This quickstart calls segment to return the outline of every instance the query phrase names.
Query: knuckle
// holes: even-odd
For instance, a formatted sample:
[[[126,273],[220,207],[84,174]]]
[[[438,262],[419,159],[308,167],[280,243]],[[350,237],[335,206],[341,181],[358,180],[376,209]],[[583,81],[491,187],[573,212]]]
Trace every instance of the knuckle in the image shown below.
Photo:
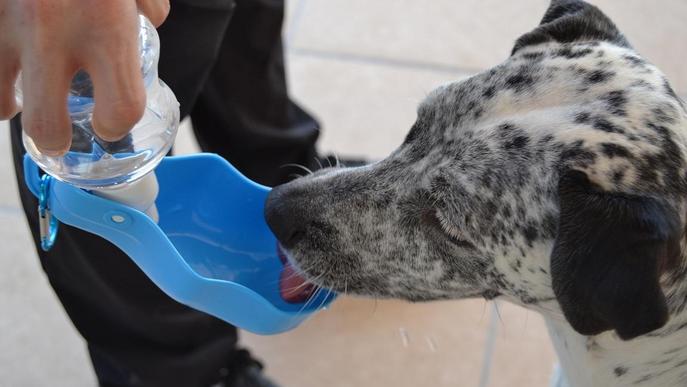
[[[42,31],[41,27],[54,22],[57,16],[63,14],[57,9],[62,3],[49,0],[30,0],[19,2],[21,7],[20,9],[24,19],[35,27],[38,31]]]

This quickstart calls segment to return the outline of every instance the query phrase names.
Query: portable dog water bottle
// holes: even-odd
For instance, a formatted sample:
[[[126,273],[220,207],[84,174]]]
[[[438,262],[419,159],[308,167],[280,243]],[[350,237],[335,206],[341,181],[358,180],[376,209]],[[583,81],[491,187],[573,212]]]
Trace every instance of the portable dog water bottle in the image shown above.
[[[72,143],[68,152],[60,156],[52,156],[41,153],[29,136],[24,132],[23,141],[28,154],[44,171],[57,179],[85,189],[93,190],[96,194],[131,206],[147,213],[153,219],[157,218],[155,203],[158,187],[153,170],[173,145],[179,124],[179,105],[172,91],[158,77],[158,66],[160,43],[155,27],[143,16],[139,16],[139,50],[142,72],[146,93],[146,106],[143,117],[122,140],[112,142],[104,141],[95,134],[92,122],[94,106],[93,85],[87,73],[81,70],[72,81],[67,101],[68,110],[72,123]],[[15,85],[17,101],[21,106],[23,100],[21,76]]]
[[[38,199],[41,222],[42,247],[47,250],[54,243],[60,222],[97,234],[115,245],[128,255],[159,288],[178,301],[250,331],[261,334],[274,334],[294,328],[315,312],[329,304],[336,296],[323,288],[302,302],[287,302],[280,292],[280,280],[284,267],[277,253],[277,242],[264,221],[263,206],[269,189],[249,180],[218,155],[204,154],[176,157],[164,157],[170,148],[178,127],[178,105],[172,93],[157,77],[158,37],[152,25],[141,16],[141,38],[142,66],[148,97],[145,116],[124,140],[114,143],[105,142],[94,134],[91,124],[93,101],[89,78],[79,74],[72,84],[68,105],[73,124],[73,145],[65,156],[51,157],[40,153],[28,136],[24,137],[27,154],[24,160],[25,182]],[[48,173],[41,176],[40,169]]]

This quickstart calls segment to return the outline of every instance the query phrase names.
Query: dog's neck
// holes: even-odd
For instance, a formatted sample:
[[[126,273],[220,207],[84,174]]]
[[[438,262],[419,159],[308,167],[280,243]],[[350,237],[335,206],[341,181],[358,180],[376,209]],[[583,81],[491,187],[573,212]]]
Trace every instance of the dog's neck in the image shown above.
[[[629,385],[659,387],[687,385],[687,311],[673,315],[667,325],[659,330],[629,341],[623,341],[610,331],[593,337],[578,335],[567,322],[545,316],[551,337],[561,365],[571,387],[592,387],[625,386]]]

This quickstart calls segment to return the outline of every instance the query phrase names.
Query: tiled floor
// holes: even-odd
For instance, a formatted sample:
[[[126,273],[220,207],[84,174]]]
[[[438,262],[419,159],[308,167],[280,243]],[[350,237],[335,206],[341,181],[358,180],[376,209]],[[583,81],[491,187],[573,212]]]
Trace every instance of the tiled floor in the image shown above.
[[[286,31],[290,83],[292,95],[324,123],[321,150],[381,158],[399,144],[414,118],[416,104],[436,85],[465,77],[505,59],[515,38],[534,26],[543,13],[547,0],[523,0],[508,2],[497,0],[433,0],[429,3],[406,0],[291,0]],[[269,372],[287,386],[311,387],[386,386],[545,386],[555,358],[540,316],[507,304],[499,304],[497,313],[492,305],[480,300],[413,305],[400,302],[344,298],[296,330],[273,338],[244,334],[244,343],[267,362]],[[83,344],[64,315],[39,267],[16,198],[6,135],[0,137],[0,179],[9,183],[0,185],[0,238],[5,244],[5,254],[0,255],[0,349],[0,386],[93,386],[94,382]],[[638,50],[664,70],[680,94],[687,95],[687,54],[683,48],[687,37],[687,4],[682,0],[597,0],[602,9],[607,10]],[[177,151],[190,152],[196,149],[187,125],[179,135]]]

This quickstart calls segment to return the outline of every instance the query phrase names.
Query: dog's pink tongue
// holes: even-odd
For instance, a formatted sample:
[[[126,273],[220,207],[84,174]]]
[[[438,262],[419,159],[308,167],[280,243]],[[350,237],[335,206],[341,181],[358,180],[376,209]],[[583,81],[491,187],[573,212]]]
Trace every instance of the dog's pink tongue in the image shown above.
[[[298,274],[291,264],[287,262],[284,267],[280,275],[280,292],[283,299],[288,302],[293,303],[299,303],[307,301],[316,289],[316,286],[306,281],[303,277]]]
[[[314,293],[316,289],[316,286],[306,281],[294,268],[288,261],[283,251],[280,246],[277,246],[277,252],[280,260],[284,266],[280,274],[280,279],[279,284],[281,297],[286,301],[292,303],[299,303],[307,301]]]

